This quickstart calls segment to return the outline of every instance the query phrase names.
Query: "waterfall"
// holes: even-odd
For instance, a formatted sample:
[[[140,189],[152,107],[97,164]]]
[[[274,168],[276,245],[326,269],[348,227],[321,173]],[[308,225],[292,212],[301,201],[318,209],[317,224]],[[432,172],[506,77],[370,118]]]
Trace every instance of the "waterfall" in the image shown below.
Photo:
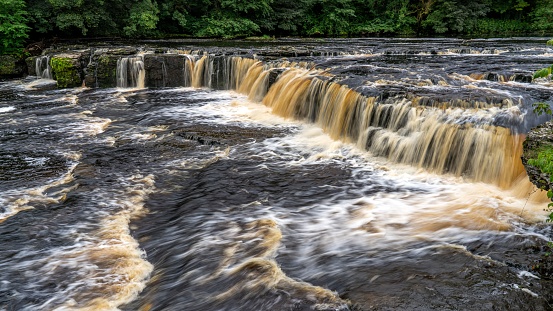
[[[120,58],[117,62],[116,77],[117,83],[117,87],[128,88],[126,87],[140,88],[144,88],[145,84],[145,72],[143,55],[138,55],[134,56]]]
[[[212,58],[208,55],[204,55],[195,63],[193,68],[191,86],[196,87],[204,87],[211,88],[211,78],[213,74],[213,62]]]
[[[320,78],[321,71],[297,69],[286,70],[271,87],[262,100],[263,104],[272,108],[274,113],[283,117],[307,121],[319,125],[333,138],[351,142],[377,156],[385,157],[395,162],[408,164],[442,174],[450,174],[468,177],[476,181],[493,183],[505,188],[509,187],[525,171],[520,160],[523,139],[518,135],[513,135],[509,129],[491,125],[491,118],[476,117],[473,110],[453,107],[442,109],[418,105],[421,99],[391,98],[380,100],[375,97],[366,97],[348,87]],[[245,78],[237,91],[250,95],[255,84]],[[252,69],[253,74],[259,69]]]
[[[184,86],[212,88],[212,80],[219,86],[247,95],[251,101],[260,102],[271,108],[274,113],[283,117],[301,120],[316,124],[325,130],[331,137],[352,143],[376,156],[385,157],[394,162],[408,164],[441,174],[449,174],[468,177],[475,181],[492,183],[507,188],[525,171],[520,160],[523,139],[506,128],[492,125],[491,116],[485,112],[480,115],[475,108],[480,107],[494,108],[494,104],[483,102],[466,102],[459,100],[449,103],[434,102],[424,97],[394,97],[385,99],[365,96],[350,88],[331,81],[323,71],[310,69],[311,64],[282,62],[269,65],[254,59],[238,57],[228,57],[218,60],[217,68],[214,72],[214,56],[204,55],[196,60],[192,55],[184,55]],[[117,66],[117,87],[144,87],[144,58],[140,55],[119,59]],[[506,107],[512,106],[512,100],[500,103]]]
[[[194,62],[195,64],[194,58],[190,55],[185,55],[185,59],[183,71],[184,71],[184,87],[188,87],[192,86],[192,82],[194,69]]]
[[[45,56],[40,56],[35,59],[35,67],[36,75],[38,78],[49,79],[53,79],[52,73],[52,69],[50,65],[50,60],[51,56],[43,55]]]

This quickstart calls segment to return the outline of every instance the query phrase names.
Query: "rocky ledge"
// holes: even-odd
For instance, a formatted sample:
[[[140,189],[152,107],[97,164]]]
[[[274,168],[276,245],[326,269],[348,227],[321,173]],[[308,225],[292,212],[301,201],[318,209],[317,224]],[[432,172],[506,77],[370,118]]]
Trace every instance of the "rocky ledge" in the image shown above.
[[[531,130],[527,136],[523,146],[523,150],[522,161],[525,167],[530,180],[534,184],[539,188],[546,190],[553,190],[553,182],[551,181],[551,177],[548,173],[543,171],[539,167],[529,164],[529,160],[536,159],[538,158],[538,154],[548,149],[553,151],[553,121],[549,121]]]

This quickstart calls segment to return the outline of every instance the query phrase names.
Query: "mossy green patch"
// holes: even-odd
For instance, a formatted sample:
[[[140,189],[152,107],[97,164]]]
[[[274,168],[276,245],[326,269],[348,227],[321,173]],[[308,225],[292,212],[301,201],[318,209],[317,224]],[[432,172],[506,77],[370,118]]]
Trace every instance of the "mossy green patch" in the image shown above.
[[[60,88],[76,87],[81,85],[82,81],[78,70],[76,66],[74,61],[70,58],[56,57],[52,57],[50,64],[52,68],[54,78],[57,82],[57,86]]]
[[[17,59],[12,56],[7,55],[4,55],[0,56],[0,75],[12,75],[15,73],[16,69],[16,65]]]
[[[96,79],[98,86],[103,88],[106,87],[112,87],[116,85],[116,75],[117,61],[120,56],[107,55],[103,55],[98,58],[96,70]]]
[[[528,164],[529,164],[539,169],[544,173],[550,175],[550,181],[553,181],[553,146],[546,144],[542,144],[533,157],[528,159]]]

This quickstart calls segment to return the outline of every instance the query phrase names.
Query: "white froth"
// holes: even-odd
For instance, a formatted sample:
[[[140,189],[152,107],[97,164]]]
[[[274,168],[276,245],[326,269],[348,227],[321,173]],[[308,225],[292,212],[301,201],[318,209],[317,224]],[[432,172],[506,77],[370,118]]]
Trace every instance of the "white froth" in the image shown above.
[[[7,107],[0,107],[0,113],[5,113],[10,112],[16,110],[16,108],[11,106]]]

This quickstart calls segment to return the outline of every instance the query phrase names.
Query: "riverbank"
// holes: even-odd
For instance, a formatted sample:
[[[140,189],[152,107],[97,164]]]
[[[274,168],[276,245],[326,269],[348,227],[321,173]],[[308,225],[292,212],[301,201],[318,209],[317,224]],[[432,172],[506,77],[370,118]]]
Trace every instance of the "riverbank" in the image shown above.
[[[529,178],[531,182],[541,189],[548,190],[553,190],[553,183],[551,174],[547,170],[542,167],[540,169],[539,165],[532,165],[531,163],[539,158],[540,154],[544,154],[553,149],[553,121],[549,121],[534,128],[529,132],[523,146],[523,150],[522,161],[526,169]]]

